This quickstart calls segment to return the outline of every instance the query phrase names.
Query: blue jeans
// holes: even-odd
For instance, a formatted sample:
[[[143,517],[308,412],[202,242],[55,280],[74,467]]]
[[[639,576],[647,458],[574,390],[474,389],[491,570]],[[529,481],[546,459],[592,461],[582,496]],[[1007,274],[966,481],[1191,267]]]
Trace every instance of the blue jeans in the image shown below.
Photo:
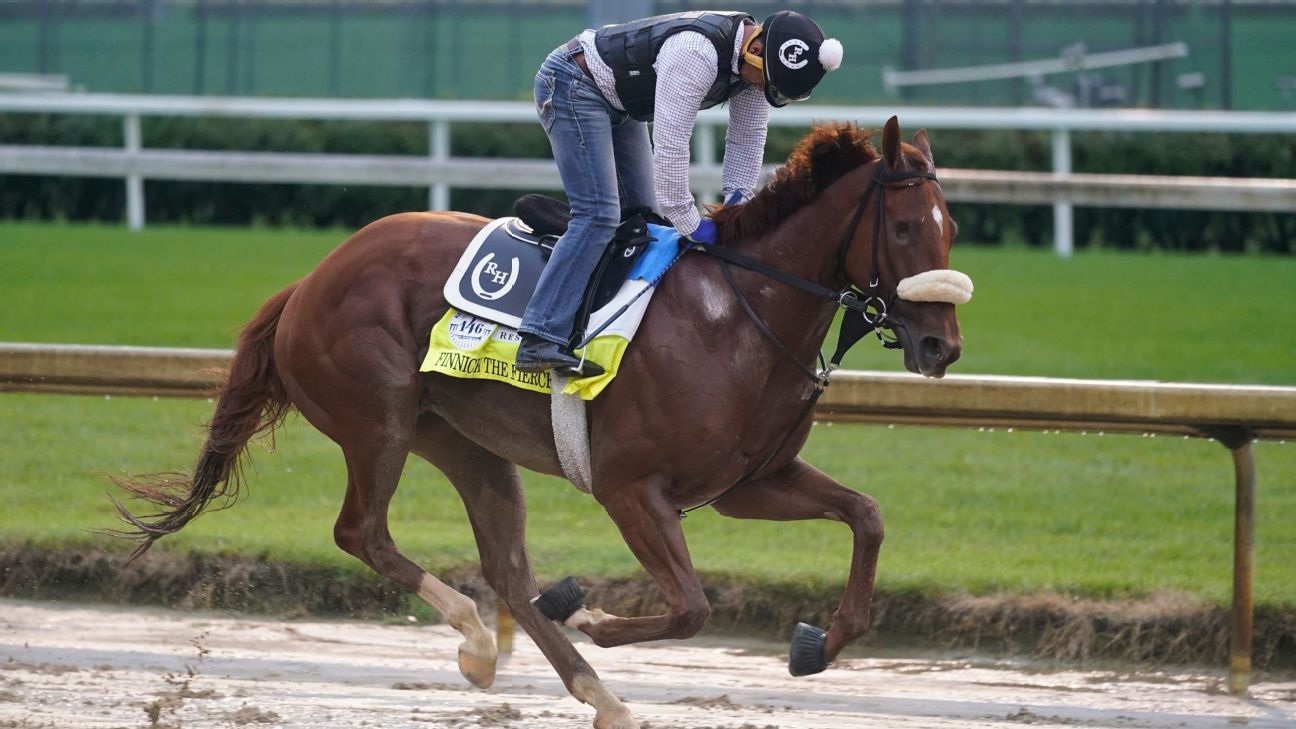
[[[535,78],[534,96],[540,121],[548,137],[573,214],[568,230],[557,242],[523,316],[519,330],[565,346],[573,334],[575,318],[594,269],[620,221],[622,209],[642,205],[652,207],[655,203],[652,170],[652,150],[646,125],[615,109],[574,61],[570,52],[561,46],[546,58]]]

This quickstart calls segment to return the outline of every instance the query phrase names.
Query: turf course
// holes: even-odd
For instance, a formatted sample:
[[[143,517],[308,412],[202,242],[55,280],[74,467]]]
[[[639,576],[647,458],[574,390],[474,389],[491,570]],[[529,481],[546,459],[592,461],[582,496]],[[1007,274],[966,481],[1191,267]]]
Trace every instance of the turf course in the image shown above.
[[[1085,596],[1130,596],[1175,589],[1224,603],[1231,585],[1232,468],[1224,448],[1202,440],[819,425],[803,455],[834,476],[879,498],[888,524],[878,580],[882,589],[980,593],[1050,590]],[[967,348],[955,372],[1296,385],[1296,259],[1086,253],[1066,262],[1037,251],[960,247],[952,262],[978,284],[976,298],[960,312]],[[231,347],[239,327],[267,296],[306,272],[348,233],[156,228],[136,236],[114,227],[0,223],[0,340]],[[0,406],[0,543],[103,544],[108,541],[86,530],[113,526],[103,474],[189,468],[211,405],[201,401],[2,394]],[[161,545],[169,549],[234,552],[363,570],[331,544],[331,527],[344,488],[344,468],[337,448],[300,420],[283,433],[272,456],[257,448],[247,497],[231,510],[207,515]],[[760,582],[832,585],[845,577],[850,539],[840,524],[736,522],[703,510],[685,522],[695,563],[703,573],[741,575]],[[637,565],[595,502],[557,480],[528,474],[532,557],[545,577],[639,574]],[[1256,598],[1261,605],[1296,607],[1296,445],[1262,443],[1255,446],[1259,478]],[[433,569],[475,562],[475,551],[462,508],[450,487],[428,465],[412,459],[392,513],[393,534],[408,554]],[[846,361],[850,368],[901,369],[900,357],[866,341]]]

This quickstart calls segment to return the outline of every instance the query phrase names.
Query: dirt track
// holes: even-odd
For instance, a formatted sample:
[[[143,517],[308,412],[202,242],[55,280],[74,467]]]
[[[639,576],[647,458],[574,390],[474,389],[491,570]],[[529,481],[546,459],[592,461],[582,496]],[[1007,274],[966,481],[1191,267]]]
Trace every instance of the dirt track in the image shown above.
[[[534,646],[522,636],[493,689],[470,690],[454,666],[458,636],[446,626],[254,620],[176,611],[105,608],[0,600],[0,728],[221,727],[499,727],[590,728],[593,712],[570,698]],[[623,697],[645,728],[790,729],[873,727],[1103,726],[1108,727],[1296,727],[1296,679],[1256,684],[1252,700],[1237,700],[1221,692],[1221,672],[1059,671],[988,659],[864,658],[843,660],[823,675],[791,679],[773,645],[736,649],[693,640],[687,644],[603,650],[584,642],[580,647],[613,691]]]

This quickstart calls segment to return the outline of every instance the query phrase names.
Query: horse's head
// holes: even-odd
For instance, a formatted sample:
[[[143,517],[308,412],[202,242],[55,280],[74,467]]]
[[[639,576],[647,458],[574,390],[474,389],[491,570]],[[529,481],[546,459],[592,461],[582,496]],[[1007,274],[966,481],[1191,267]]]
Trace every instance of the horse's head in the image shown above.
[[[906,369],[930,377],[943,377],[948,366],[960,357],[963,343],[954,306],[969,300],[973,286],[966,275],[949,269],[949,252],[957,232],[938,181],[927,131],[917,131],[911,144],[901,143],[898,120],[892,116],[883,129],[881,157],[874,164],[868,183],[867,201],[844,254],[844,269],[849,280],[875,301],[875,305],[884,315],[882,326],[893,331],[903,351]]]
[[[714,210],[720,246],[746,246],[762,252],[763,259],[784,268],[801,265],[801,273],[831,289],[843,290],[849,282],[859,289],[856,303],[843,302],[857,317],[864,301],[868,309],[866,322],[850,321],[855,331],[870,322],[894,332],[909,371],[939,378],[961,354],[962,344],[954,306],[970,299],[973,285],[966,275],[949,269],[949,251],[956,232],[937,179],[930,143],[926,131],[918,131],[911,145],[901,143],[898,120],[893,116],[884,127],[881,154],[857,124],[819,124],[795,147],[787,163],[776,170],[773,179],[747,204],[722,206]]]

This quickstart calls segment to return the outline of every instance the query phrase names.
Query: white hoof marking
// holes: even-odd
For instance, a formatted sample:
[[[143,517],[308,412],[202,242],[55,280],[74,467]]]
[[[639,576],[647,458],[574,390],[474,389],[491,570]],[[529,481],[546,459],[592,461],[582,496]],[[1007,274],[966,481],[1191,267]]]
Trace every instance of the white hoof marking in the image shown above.
[[[497,659],[497,651],[493,637],[482,621],[472,600],[451,588],[432,575],[424,573],[417,595],[437,610],[449,624],[463,635],[465,640],[459,647],[459,664],[461,672],[473,685],[482,688],[488,687],[494,682]]]

